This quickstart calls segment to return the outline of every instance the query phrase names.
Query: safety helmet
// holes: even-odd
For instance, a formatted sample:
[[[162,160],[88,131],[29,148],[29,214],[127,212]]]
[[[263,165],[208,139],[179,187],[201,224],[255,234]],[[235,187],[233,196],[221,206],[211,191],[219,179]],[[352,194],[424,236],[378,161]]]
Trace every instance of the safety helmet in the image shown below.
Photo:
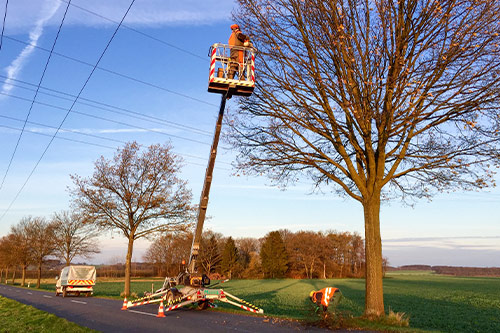
[[[238,30],[239,29],[239,25],[238,24],[234,24],[230,26],[231,30]]]
[[[309,297],[311,297],[312,299],[314,292],[315,291],[311,291],[309,295]]]

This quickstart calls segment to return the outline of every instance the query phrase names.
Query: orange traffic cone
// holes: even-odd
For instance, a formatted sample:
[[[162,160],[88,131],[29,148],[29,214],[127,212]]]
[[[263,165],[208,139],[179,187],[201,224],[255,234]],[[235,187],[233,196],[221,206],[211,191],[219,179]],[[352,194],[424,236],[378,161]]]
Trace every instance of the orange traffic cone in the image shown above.
[[[126,310],[128,309],[127,305],[128,301],[127,303],[127,299],[125,296],[121,310]]]
[[[157,317],[166,317],[164,313],[164,309],[163,300],[161,300],[160,305],[158,311]]]

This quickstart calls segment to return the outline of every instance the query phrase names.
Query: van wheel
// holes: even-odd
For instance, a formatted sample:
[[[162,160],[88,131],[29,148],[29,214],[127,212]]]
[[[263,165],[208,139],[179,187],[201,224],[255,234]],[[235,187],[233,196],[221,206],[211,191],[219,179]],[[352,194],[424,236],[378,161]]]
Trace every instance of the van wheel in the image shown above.
[[[67,291],[65,287],[63,287],[62,296],[65,297],[67,296]]]

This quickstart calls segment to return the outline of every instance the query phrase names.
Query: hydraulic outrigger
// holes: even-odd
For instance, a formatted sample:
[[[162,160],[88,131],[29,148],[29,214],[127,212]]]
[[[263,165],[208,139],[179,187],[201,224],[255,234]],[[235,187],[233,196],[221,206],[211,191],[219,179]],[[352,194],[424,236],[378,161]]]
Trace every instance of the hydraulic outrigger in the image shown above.
[[[262,309],[226,292],[222,289],[213,289],[218,284],[210,285],[211,281],[207,275],[199,273],[197,262],[212,180],[213,172],[222,125],[226,101],[234,95],[251,96],[255,85],[254,70],[254,62],[255,56],[253,48],[237,47],[232,47],[222,44],[214,44],[210,49],[209,54],[211,60],[208,92],[222,93],[220,106],[203,187],[200,199],[197,222],[195,230],[188,264],[186,270],[182,272],[175,278],[166,277],[162,287],[153,293],[145,293],[145,297],[124,303],[124,308],[128,308],[147,304],[160,303],[166,303],[165,312],[173,310],[186,305],[196,303],[199,309],[204,309],[210,306],[214,306],[212,302],[216,300],[234,305],[248,311],[256,313],[263,313]],[[243,62],[238,64],[238,78],[236,79],[229,74],[231,63],[230,50],[241,52],[245,53]],[[180,285],[184,286],[178,289]]]

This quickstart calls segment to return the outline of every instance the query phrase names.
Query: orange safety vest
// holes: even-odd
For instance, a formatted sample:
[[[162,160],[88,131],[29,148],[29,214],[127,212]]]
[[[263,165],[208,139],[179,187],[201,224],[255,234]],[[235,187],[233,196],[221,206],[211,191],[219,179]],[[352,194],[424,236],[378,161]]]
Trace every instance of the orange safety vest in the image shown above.
[[[335,292],[339,288],[331,287],[327,287],[318,291],[313,294],[313,301],[315,302],[319,301],[317,299],[317,293],[322,293],[321,302],[322,305],[326,307],[328,307],[329,303]]]
[[[244,42],[238,39],[238,34],[242,34],[243,33],[239,30],[237,30],[232,32],[228,41],[229,46],[244,46]],[[238,61],[241,63],[243,63],[244,54],[243,50],[238,50]]]

